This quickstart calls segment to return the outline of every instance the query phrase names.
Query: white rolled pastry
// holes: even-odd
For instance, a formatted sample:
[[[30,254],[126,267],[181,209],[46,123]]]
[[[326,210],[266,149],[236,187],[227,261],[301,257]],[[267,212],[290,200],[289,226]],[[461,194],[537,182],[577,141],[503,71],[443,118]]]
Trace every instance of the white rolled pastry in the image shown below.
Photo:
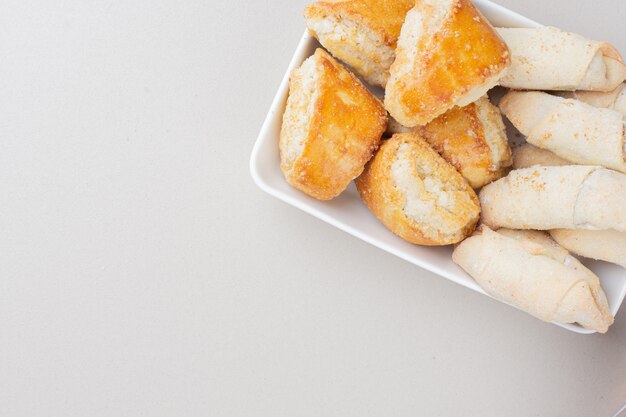
[[[585,91],[558,92],[557,95],[564,98],[572,98],[586,103],[596,107],[612,109],[621,113],[626,118],[626,84],[620,84],[615,90],[607,92]]]
[[[500,108],[515,127],[526,136],[527,142],[543,149],[547,149],[559,156],[576,164],[599,165],[626,173],[626,144],[624,138],[624,122],[622,114],[613,110],[595,107],[576,100],[559,97],[541,92],[527,92],[513,91],[504,96],[500,103]]]
[[[376,217],[393,233],[414,244],[430,246],[438,246],[458,243],[473,232],[479,218],[480,208],[477,196],[458,171],[429,146],[427,142],[415,132],[395,135],[382,143],[377,153],[367,165],[363,173],[356,181],[356,187],[363,201]]]
[[[491,296],[510,304],[542,320],[563,323],[578,323],[584,327],[605,333],[613,322],[613,317],[609,309],[605,295],[597,276],[542,232],[508,230],[502,229],[497,232],[483,226],[482,231],[467,239],[457,246],[453,254],[453,261],[466,271]]]
[[[550,167],[534,167],[511,171],[508,176],[486,186],[481,190],[479,197],[482,208],[482,222],[492,228],[532,229],[537,230],[568,229],[603,230],[612,229],[626,233],[626,175],[600,167],[590,166],[552,166]]]
[[[520,169],[535,166],[555,166],[572,165],[572,163],[562,158],[547,150],[542,149],[527,143],[512,149],[513,169]]]
[[[623,84],[617,89],[620,92],[616,96],[615,100],[610,108],[614,110],[620,112],[626,119],[626,84]]]
[[[558,229],[550,231],[552,238],[557,241],[560,245],[572,252],[581,256],[593,259],[601,260],[619,265],[626,268],[626,233],[610,230],[595,231],[583,230]]]
[[[539,90],[576,90],[609,91],[613,90],[626,79],[626,67],[621,56],[615,47],[608,43],[589,40],[577,34],[565,32],[552,26],[542,28],[497,28],[498,32],[506,42],[512,54],[512,64],[510,70],[500,81],[500,85],[514,89]]]

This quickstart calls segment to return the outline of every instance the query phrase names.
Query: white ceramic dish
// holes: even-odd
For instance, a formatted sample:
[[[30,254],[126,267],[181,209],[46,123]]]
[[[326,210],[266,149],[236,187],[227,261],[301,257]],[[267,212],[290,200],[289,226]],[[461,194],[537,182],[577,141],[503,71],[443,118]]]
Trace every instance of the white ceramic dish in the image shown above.
[[[486,295],[473,279],[451,261],[452,247],[433,248],[416,246],[404,241],[386,229],[362,203],[353,184],[339,197],[329,202],[318,201],[290,187],[286,182],[280,170],[278,145],[282,116],[287,98],[289,74],[314,52],[320,44],[305,32],[289,65],[262,128],[252,153],[250,167],[253,179],[260,188],[273,196],[381,249],[463,286]],[[626,273],[624,269],[607,263],[583,260],[585,264],[600,277],[614,316],[620,307],[626,294]],[[540,24],[487,0],[475,0],[475,3],[486,17],[496,26],[511,27],[540,27]],[[595,332],[578,326],[554,323],[575,333],[590,334]]]

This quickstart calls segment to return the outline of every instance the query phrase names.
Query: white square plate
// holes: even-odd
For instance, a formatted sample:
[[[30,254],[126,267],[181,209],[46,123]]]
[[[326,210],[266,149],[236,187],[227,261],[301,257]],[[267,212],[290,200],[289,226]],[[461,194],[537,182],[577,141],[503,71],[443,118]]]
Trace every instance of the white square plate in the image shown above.
[[[315,51],[319,43],[305,32],[291,61],[264,123],[251,156],[250,167],[253,179],[260,188],[273,196],[298,208],[346,232],[394,255],[470,289],[485,294],[475,281],[451,261],[452,247],[424,247],[413,245],[401,239],[385,228],[363,204],[353,184],[339,197],[329,202],[318,201],[290,187],[286,182],[280,170],[278,143],[283,114],[288,94],[288,82],[290,73]],[[623,268],[603,262],[583,260],[585,264],[599,276],[607,296],[612,313],[616,314],[626,295],[626,273]],[[487,0],[474,0],[476,5],[495,26],[510,27],[540,27],[540,24]],[[590,334],[595,332],[576,325],[554,323],[571,331],[583,334]]]

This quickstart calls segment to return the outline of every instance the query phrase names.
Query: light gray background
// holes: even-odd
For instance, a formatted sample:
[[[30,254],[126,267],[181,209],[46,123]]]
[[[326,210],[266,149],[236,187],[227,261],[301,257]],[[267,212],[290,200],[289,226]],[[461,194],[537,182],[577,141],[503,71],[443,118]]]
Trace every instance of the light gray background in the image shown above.
[[[306,1],[108,0],[2,0],[0,10],[0,416],[272,416],[610,416],[626,398],[626,313],[623,309],[607,336],[581,336],[539,321],[394,258],[262,193],[251,183],[247,164],[256,135],[305,24],[301,16]],[[503,4],[540,21],[611,41],[626,51],[623,29],[626,7],[624,0],[499,0]]]

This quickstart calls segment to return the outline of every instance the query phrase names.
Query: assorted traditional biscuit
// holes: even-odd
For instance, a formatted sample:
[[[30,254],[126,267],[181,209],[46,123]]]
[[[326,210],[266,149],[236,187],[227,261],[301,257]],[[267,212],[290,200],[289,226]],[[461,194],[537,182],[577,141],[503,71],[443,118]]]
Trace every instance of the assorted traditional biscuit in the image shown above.
[[[389,230],[412,244],[432,246],[457,244],[452,259],[489,294],[546,321],[573,323],[604,333],[614,321],[598,278],[569,253],[626,266],[626,147],[624,121],[626,114],[626,66],[615,47],[554,28],[494,28],[469,0],[320,0],[307,7],[304,13],[309,31],[331,54],[320,49],[293,72],[279,143],[282,170],[288,183],[317,200],[329,200],[341,194],[354,178],[361,200]],[[510,150],[502,114],[525,136],[527,143]],[[365,82],[385,88],[384,105],[363,83],[334,58],[341,60]],[[512,89],[494,107],[486,93],[496,85]]]
[[[455,107],[423,126],[419,126],[414,129],[445,159],[457,169],[470,184],[474,188],[479,188],[505,175],[507,167],[511,166],[511,153],[502,116],[498,108],[491,104],[486,95],[474,102],[464,107]]]
[[[502,98],[500,105],[501,110],[516,128],[525,136],[528,143],[547,150],[567,160],[578,164],[599,165],[626,173],[626,149],[624,137],[624,122],[623,115],[615,110],[595,107],[577,100],[564,98],[537,91],[512,91]]]
[[[615,47],[608,43],[589,40],[577,34],[566,32],[553,27],[541,28],[497,28],[498,32],[506,42],[512,54],[512,64],[510,70],[500,81],[501,86],[513,89],[530,90],[600,91],[605,92],[613,90],[626,80],[626,67],[620,54]]]
[[[470,184],[473,188],[477,189],[505,175],[507,169],[511,164],[511,150],[509,146],[504,123],[500,111],[489,100],[487,96],[483,96],[475,102],[463,107],[455,107],[423,126],[408,128],[402,125],[394,119],[390,118],[386,134],[404,133],[412,131],[417,132],[425,140],[448,162],[453,165]]]
[[[411,127],[425,124],[455,106],[465,106],[477,100],[494,87],[510,65],[511,59],[507,46],[491,25],[474,6],[470,0],[419,0],[408,13],[401,32],[396,51],[396,58],[390,70],[390,77],[386,87],[385,106],[391,115],[404,126]]]
[[[337,196],[362,172],[365,165],[374,153],[386,128],[387,114],[378,99],[352,74],[322,49],[318,49],[313,56],[307,59],[293,74],[290,80],[290,94],[284,115],[280,138],[281,168],[288,182],[296,188],[317,199],[328,200]]]
[[[357,189],[363,201],[383,224],[397,235],[412,243],[429,246],[455,244],[459,242],[472,233],[480,215],[480,206],[475,192],[457,171],[429,146],[427,142],[416,133],[401,133],[384,142],[361,176],[356,181]]]
[[[543,232],[502,229],[494,231],[484,225],[480,231],[457,246],[453,253],[453,260],[475,279],[482,288],[490,295],[517,307],[542,320],[564,323],[578,323],[583,326],[604,333],[614,321],[598,277]]]
[[[508,176],[485,186],[479,193],[482,210],[481,222],[492,228],[531,229],[536,230],[567,229],[602,230],[611,229],[626,233],[626,175],[597,166],[568,165],[543,167],[537,166],[511,171]]]
[[[370,84],[384,87],[389,77],[389,70],[395,59],[395,52],[398,38],[407,13],[415,4],[415,0],[393,0],[389,1],[371,0],[325,0],[311,4],[305,10],[305,16],[307,27],[320,43],[336,57],[344,62],[358,75]]]

